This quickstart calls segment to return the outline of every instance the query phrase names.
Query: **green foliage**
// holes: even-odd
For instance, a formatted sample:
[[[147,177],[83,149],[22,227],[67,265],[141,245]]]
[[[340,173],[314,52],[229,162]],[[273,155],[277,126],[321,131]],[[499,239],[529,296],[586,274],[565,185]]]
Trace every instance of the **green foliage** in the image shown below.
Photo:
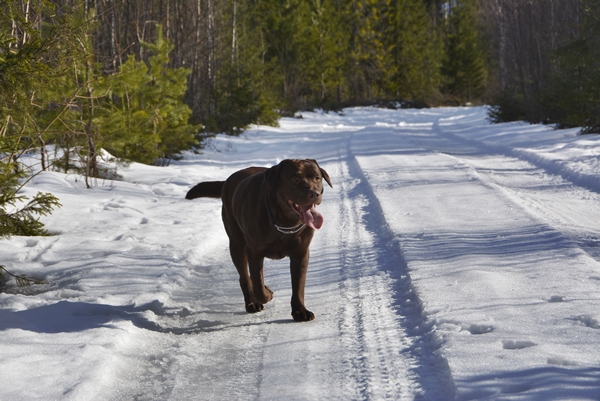
[[[66,172],[73,171],[83,174],[87,188],[91,187],[90,178],[100,176],[97,160],[96,143],[99,134],[93,123],[95,111],[104,96],[98,93],[98,84],[100,75],[97,71],[99,66],[94,57],[93,33],[97,26],[94,9],[85,6],[82,0],[61,7],[60,21],[49,20],[46,24],[52,29],[60,28],[62,35],[55,48],[61,53],[62,58],[51,78],[45,86],[36,92],[35,100],[39,106],[35,115],[37,126],[45,127],[40,138],[42,145],[42,159],[44,156],[45,144],[52,144],[56,155],[61,153],[61,158],[54,158],[51,165]]]
[[[397,0],[391,12],[392,21],[391,26],[392,30],[389,37],[393,38],[393,42],[389,44],[392,54],[393,64],[390,68],[389,88],[399,99],[432,101],[439,90],[440,82],[440,69],[443,50],[443,45],[429,18],[425,4],[420,0]]]
[[[335,107],[340,101],[341,93],[344,83],[343,71],[344,63],[344,54],[347,47],[347,39],[342,27],[342,19],[338,17],[342,10],[331,2],[326,0],[311,0],[308,4],[308,23],[300,34],[299,40],[304,51],[305,77],[307,84],[307,94],[312,104],[326,109]]]
[[[447,92],[456,97],[462,102],[470,102],[481,96],[484,92],[487,72],[485,64],[485,56],[480,44],[477,29],[477,0],[461,0],[456,2],[448,19],[446,53],[442,69],[446,81],[445,88]]]
[[[257,54],[261,59],[261,68],[263,72],[263,88],[276,96],[281,110],[288,111],[301,107],[307,88],[304,76],[303,62],[307,47],[302,45],[303,39],[301,35],[305,32],[309,13],[308,3],[302,0],[291,0],[284,2],[273,0],[266,0],[258,3],[254,14],[259,36],[261,38],[262,54]]]
[[[14,235],[25,236],[45,236],[50,235],[44,227],[43,223],[39,221],[40,217],[50,214],[55,207],[60,207],[61,205],[56,197],[49,193],[43,193],[39,192],[23,206],[11,212],[7,212],[7,207],[13,205],[18,201],[22,201],[27,198],[23,196],[14,196],[5,201],[5,199],[0,199],[0,238],[9,238]]]
[[[390,10],[389,0],[358,0],[356,1],[347,1],[345,13],[348,41],[346,68],[346,77],[349,90],[349,95],[351,99],[357,102],[384,97],[381,86],[383,79],[383,72],[388,55],[383,40],[384,31],[390,28],[385,13]]]
[[[261,43],[261,51],[253,54],[262,61],[254,66],[262,71],[260,81],[264,83],[257,93],[269,92],[275,101],[280,112],[291,114],[296,110],[318,107],[334,109],[367,101],[387,99],[428,101],[436,98],[440,84],[440,72],[443,44],[427,13],[427,8],[421,0],[312,0],[308,1],[290,0],[285,2],[267,0],[255,3],[254,17],[244,31],[259,30],[254,43]]]
[[[232,29],[227,32],[224,42],[230,45],[220,53],[222,60],[219,71],[215,75],[211,92],[205,94],[206,101],[210,104],[210,112],[202,121],[207,132],[222,132],[234,135],[241,133],[248,125],[255,123],[276,126],[279,116],[276,110],[284,103],[280,90],[283,80],[278,64],[277,57],[267,51],[267,44],[265,40],[265,32],[260,28],[264,21],[274,18],[270,11],[270,7],[274,6],[274,2],[261,2],[257,4],[236,0],[235,14],[232,8],[226,16],[232,20]],[[195,91],[199,88],[189,88]]]
[[[582,127],[582,133],[600,133],[600,2],[588,0],[582,2],[582,20],[577,38],[559,49],[555,54],[555,62],[549,85],[542,95],[540,101],[547,113],[546,122],[557,123],[559,127]]]
[[[524,120],[533,123],[553,124],[557,127],[582,127],[581,133],[600,133],[600,0],[562,0],[554,2],[521,2],[518,13],[508,12],[503,1],[485,10],[491,14],[487,21],[494,41],[497,60],[495,67],[497,76],[497,86],[490,113],[492,121]]]
[[[173,46],[162,37],[162,31],[159,24],[156,43],[142,43],[151,53],[147,64],[130,56],[119,69],[119,73],[107,77],[102,83],[110,95],[95,123],[101,135],[98,144],[116,157],[144,163],[152,163],[162,158],[167,159],[176,158],[177,154],[197,144],[196,134],[201,127],[188,123],[192,110],[182,101],[187,87],[187,77],[191,71],[184,68],[171,69],[167,66]]]
[[[214,94],[214,103],[219,112],[214,115],[207,121],[206,126],[207,130],[211,132],[223,132],[232,135],[239,135],[249,124],[256,123],[260,123],[268,125],[275,125],[279,116],[272,110],[273,105],[268,103],[262,103],[260,98],[249,80],[243,77],[238,78],[232,77],[215,90]]]
[[[23,195],[18,195],[18,191],[23,187],[22,181],[30,175],[17,160],[18,155],[15,151],[18,147],[18,136],[9,137],[0,133],[0,238],[9,238],[13,235],[29,236],[42,235],[49,235],[40,221],[39,217],[47,215],[51,212],[53,208],[61,206],[56,197],[48,193],[38,193],[30,200]]]
[[[18,275],[14,274],[7,270],[4,266],[0,265],[0,293],[2,290],[2,282],[5,278],[5,274],[14,278],[18,287],[25,287],[34,284],[40,285],[45,283],[43,281],[25,276]]]
[[[37,91],[41,90],[48,81],[60,61],[60,53],[57,48],[61,32],[57,29],[50,32],[45,38],[32,24],[19,7],[12,2],[0,1],[0,238],[8,238],[13,235],[48,235],[38,217],[49,214],[54,207],[60,206],[56,197],[47,193],[39,193],[30,200],[18,192],[31,175],[19,161],[19,157],[37,145],[44,132],[37,125],[34,116],[35,105],[32,101]],[[42,13],[49,10],[49,3],[41,2],[37,12]]]
[[[488,113],[488,117],[491,122],[497,123],[526,120],[526,109],[525,100],[521,93],[505,91],[495,96],[489,109]]]
[[[0,122],[4,137],[24,132],[31,133],[35,128],[32,116],[32,110],[31,97],[34,92],[48,82],[52,66],[46,62],[46,57],[52,57],[53,47],[53,38],[42,38],[40,32],[32,27],[31,23],[26,20],[22,12],[14,2],[1,0],[0,5]],[[18,27],[19,35],[13,35],[12,25]]]

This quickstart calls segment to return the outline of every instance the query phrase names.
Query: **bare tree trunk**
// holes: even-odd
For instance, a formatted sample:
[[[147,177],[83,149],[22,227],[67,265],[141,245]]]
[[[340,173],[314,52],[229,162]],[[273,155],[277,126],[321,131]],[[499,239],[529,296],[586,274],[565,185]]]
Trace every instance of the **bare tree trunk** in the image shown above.
[[[30,6],[30,0],[27,0],[26,5],[25,16],[25,20],[26,24],[29,20]],[[24,45],[27,41],[27,34],[24,30],[23,35],[22,44]]]
[[[235,61],[236,53],[236,28],[237,20],[236,22],[237,10],[237,1],[233,0],[232,32],[231,58],[231,67],[233,71]]]
[[[215,37],[214,14],[213,0],[207,0],[207,15],[208,21],[207,28],[208,50],[208,77],[209,101],[209,105],[208,110],[209,114],[213,114],[215,110],[213,96],[213,92],[215,84]]]
[[[499,28],[499,65],[500,73],[501,87],[503,90],[507,88],[506,75],[507,74],[506,67],[506,27],[505,12],[502,5],[500,1],[496,0]]]
[[[40,150],[41,166],[43,171],[46,171],[47,169],[46,161],[47,157],[47,152],[45,146],[46,146],[45,142],[42,137],[43,136],[40,136],[40,140],[41,144]]]
[[[113,2],[110,13],[110,36],[112,55],[112,67],[113,71],[117,71],[117,58],[118,60],[118,65],[121,65],[122,63],[120,56],[117,49],[116,22],[116,7],[113,0]]]
[[[169,40],[171,39],[170,34],[171,28],[170,19],[171,21],[170,8],[170,1],[166,1],[166,22],[165,26],[166,30],[165,35],[166,39]]]
[[[201,99],[199,95],[200,79],[200,60],[201,38],[201,26],[202,4],[202,0],[196,0],[195,33],[192,61],[191,86],[192,93],[191,95],[194,114],[197,119],[199,113],[198,112],[201,108]]]
[[[97,153],[93,138],[93,131],[94,103],[93,98],[94,94],[92,84],[94,63],[93,56],[93,51],[89,48],[85,48],[86,54],[86,78],[87,94],[89,106],[89,115],[85,130],[85,133],[87,137],[88,151],[86,163],[85,176],[86,188],[92,188],[89,181],[90,177],[98,177],[97,158]],[[84,38],[86,45],[89,43],[91,47],[91,38],[86,34]],[[86,2],[86,7],[85,14],[87,20],[89,17],[89,10]]]

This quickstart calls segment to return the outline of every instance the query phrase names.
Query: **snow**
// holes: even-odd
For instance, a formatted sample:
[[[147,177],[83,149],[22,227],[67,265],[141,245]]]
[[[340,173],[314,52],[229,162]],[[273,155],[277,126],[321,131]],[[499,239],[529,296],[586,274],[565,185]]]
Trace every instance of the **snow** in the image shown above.
[[[451,108],[391,110],[353,107],[340,114],[303,112],[300,118],[283,118],[278,128],[256,126],[239,137],[216,136],[200,154],[192,154],[166,168],[135,164],[119,171],[124,181],[97,180],[93,189],[86,189],[81,176],[43,171],[23,190],[28,196],[40,191],[54,192],[64,206],[43,220],[54,237],[17,237],[0,241],[0,262],[12,272],[43,279],[46,284],[17,289],[12,281],[0,296],[0,400],[331,400],[599,400],[600,390],[600,137],[520,123],[490,125],[484,108]],[[288,261],[266,261],[265,280],[276,295],[262,313],[246,315],[235,269],[229,259],[228,241],[220,219],[220,199],[184,200],[187,190],[201,180],[223,180],[236,170],[252,165],[271,166],[286,158],[315,158],[331,177],[334,188],[326,187],[320,210],[326,221],[313,240],[306,292],[307,307],[317,315],[314,322],[294,323],[290,315],[290,282]]]

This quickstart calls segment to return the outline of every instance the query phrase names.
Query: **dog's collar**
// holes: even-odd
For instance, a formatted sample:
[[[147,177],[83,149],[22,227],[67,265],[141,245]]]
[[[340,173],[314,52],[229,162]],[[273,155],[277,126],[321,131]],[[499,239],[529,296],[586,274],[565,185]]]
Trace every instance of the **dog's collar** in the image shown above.
[[[295,234],[302,230],[305,226],[305,224],[301,223],[295,226],[291,227],[282,227],[276,224],[273,216],[270,209],[268,199],[266,195],[265,197],[265,204],[270,222],[278,231],[284,234],[289,234],[287,235]]]

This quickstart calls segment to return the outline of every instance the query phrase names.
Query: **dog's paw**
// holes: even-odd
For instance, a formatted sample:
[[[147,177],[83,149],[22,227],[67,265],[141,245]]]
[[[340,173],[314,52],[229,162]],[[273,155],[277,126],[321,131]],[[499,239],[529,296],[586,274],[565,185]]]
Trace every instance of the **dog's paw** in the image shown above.
[[[311,321],[315,319],[315,315],[311,312],[305,309],[304,310],[300,310],[292,311],[292,316],[295,321],[300,322]]]
[[[268,289],[270,288],[264,285],[264,289],[263,294],[256,294],[255,292],[255,297],[260,303],[265,304],[269,302],[273,299],[274,294],[272,290]]]
[[[246,304],[245,308],[248,313],[256,313],[264,310],[264,306],[261,304],[257,302],[252,302],[247,304]]]

